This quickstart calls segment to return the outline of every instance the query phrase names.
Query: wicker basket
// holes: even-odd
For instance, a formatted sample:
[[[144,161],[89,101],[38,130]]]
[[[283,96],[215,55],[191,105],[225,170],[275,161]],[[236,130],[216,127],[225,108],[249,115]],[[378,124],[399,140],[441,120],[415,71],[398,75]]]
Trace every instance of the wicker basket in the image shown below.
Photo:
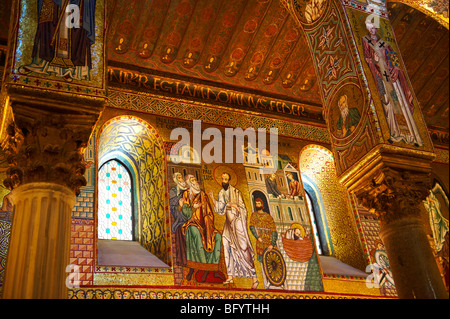
[[[285,234],[281,235],[284,249],[289,258],[295,261],[300,262],[307,262],[312,256],[314,249],[310,238],[306,238],[299,240],[295,240],[286,238]]]

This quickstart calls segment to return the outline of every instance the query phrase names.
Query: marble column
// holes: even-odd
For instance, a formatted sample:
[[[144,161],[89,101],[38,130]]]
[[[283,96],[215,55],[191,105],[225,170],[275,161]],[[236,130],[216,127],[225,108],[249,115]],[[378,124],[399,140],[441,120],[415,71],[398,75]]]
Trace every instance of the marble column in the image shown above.
[[[7,171],[8,184],[13,185],[10,197],[14,210],[9,247],[6,264],[3,294],[3,299],[63,299],[68,297],[66,278],[70,275],[66,271],[69,265],[70,231],[72,212],[80,187],[87,183],[84,177],[85,167],[81,153],[84,145],[81,141],[87,141],[90,132],[83,129],[79,131],[72,128],[64,117],[41,111],[35,112],[36,118],[23,117],[18,110],[15,115],[15,122],[8,127],[9,145],[6,152],[10,166]]]
[[[84,176],[86,167],[82,155],[97,121],[106,103],[105,58],[106,0],[84,1],[85,5],[78,15],[71,15],[72,21],[64,18],[64,7],[68,3],[55,4],[51,1],[47,9],[59,12],[58,34],[46,34],[49,22],[42,18],[49,10],[39,10],[24,0],[12,0],[8,48],[0,97],[0,146],[4,152],[9,165],[7,173],[8,184],[12,189],[10,195],[13,199],[14,209],[10,242],[6,265],[3,298],[68,298],[66,283],[70,240],[71,211],[80,188],[86,184]],[[46,54],[38,54],[44,46],[51,51],[52,45],[46,47],[46,39],[53,38],[60,45],[60,37],[65,32],[74,36],[69,37],[72,46],[86,58],[86,64],[82,66],[73,58],[60,55],[64,48],[60,47],[51,62]],[[77,37],[69,31],[75,25],[70,22],[77,22],[89,35]],[[61,67],[60,61],[65,60],[65,66]]]
[[[69,262],[70,230],[72,208],[77,200],[74,192],[66,186],[50,183],[27,183],[13,190],[11,194],[15,209],[15,216],[12,226],[4,287],[3,298],[55,299],[67,296],[66,279],[68,275],[65,270]]]
[[[377,173],[369,174],[369,178],[361,177],[357,185],[352,187],[361,204],[376,214],[380,223],[380,237],[385,246],[399,298],[406,299],[444,299],[449,298],[426,235],[425,227],[420,217],[420,206],[423,200],[428,196],[431,185],[430,174],[425,171],[409,170],[405,168],[397,168],[383,167],[377,169]]]

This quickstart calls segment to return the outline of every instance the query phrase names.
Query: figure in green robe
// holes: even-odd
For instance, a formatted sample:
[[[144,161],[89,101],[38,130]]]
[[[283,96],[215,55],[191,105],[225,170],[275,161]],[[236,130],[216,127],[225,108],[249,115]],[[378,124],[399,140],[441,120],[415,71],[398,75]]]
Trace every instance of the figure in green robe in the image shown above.
[[[200,189],[200,186],[194,176],[188,175],[186,181],[189,187],[184,193],[179,202],[182,214],[189,220],[182,226],[182,231],[185,236],[186,244],[187,267],[191,268],[190,269],[186,279],[190,280],[195,270],[203,270],[204,272],[201,281],[205,281],[209,271],[213,271],[216,278],[225,279],[219,271],[219,266],[222,238],[221,233],[214,227],[214,215],[209,198],[204,191]]]
[[[338,102],[338,103],[341,114],[336,126],[337,130],[341,133],[342,137],[346,137],[350,135],[354,131],[360,120],[361,116],[359,110],[356,108],[349,108],[348,103],[348,99],[346,95],[342,95]]]

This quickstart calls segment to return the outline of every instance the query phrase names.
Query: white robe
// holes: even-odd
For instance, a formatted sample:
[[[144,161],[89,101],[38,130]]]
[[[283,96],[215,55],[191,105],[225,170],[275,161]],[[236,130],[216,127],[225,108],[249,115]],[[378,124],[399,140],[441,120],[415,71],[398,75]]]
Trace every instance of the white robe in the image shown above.
[[[251,244],[247,228],[248,213],[246,208],[240,191],[230,185],[226,191],[223,189],[219,192],[219,196],[218,200],[214,200],[215,211],[221,215],[226,215],[226,219],[222,235],[225,260],[227,267],[228,276],[249,278],[256,277],[256,273],[254,263],[254,258],[255,254]],[[234,202],[239,207],[239,211],[233,207],[227,207],[228,202]]]

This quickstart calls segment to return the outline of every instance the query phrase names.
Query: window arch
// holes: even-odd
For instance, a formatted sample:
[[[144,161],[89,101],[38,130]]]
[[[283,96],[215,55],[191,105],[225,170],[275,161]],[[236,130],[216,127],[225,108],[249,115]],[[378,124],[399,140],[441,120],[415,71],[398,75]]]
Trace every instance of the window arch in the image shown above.
[[[100,168],[98,174],[98,239],[126,240],[134,240],[134,223],[133,187],[133,180],[129,171],[123,163],[116,159],[113,159],[103,164]]]
[[[366,265],[365,255],[361,243],[361,239],[356,226],[354,212],[352,207],[347,189],[340,182],[336,171],[334,159],[332,152],[324,147],[319,145],[310,144],[306,146],[300,151],[299,162],[299,169],[301,173],[304,187],[310,198],[318,231],[321,246],[324,255],[333,257],[357,269],[364,269]]]
[[[155,129],[142,119],[132,116],[117,116],[105,122],[99,132],[97,156],[99,168],[111,160],[117,160],[127,168],[131,176],[133,194],[132,198],[134,223],[133,228],[134,238],[141,246],[164,262],[169,262],[171,257],[169,248],[170,240],[170,235],[166,227],[168,217],[165,213],[165,199],[167,195],[167,189],[165,185],[167,171],[165,159],[166,155],[162,139]]]

